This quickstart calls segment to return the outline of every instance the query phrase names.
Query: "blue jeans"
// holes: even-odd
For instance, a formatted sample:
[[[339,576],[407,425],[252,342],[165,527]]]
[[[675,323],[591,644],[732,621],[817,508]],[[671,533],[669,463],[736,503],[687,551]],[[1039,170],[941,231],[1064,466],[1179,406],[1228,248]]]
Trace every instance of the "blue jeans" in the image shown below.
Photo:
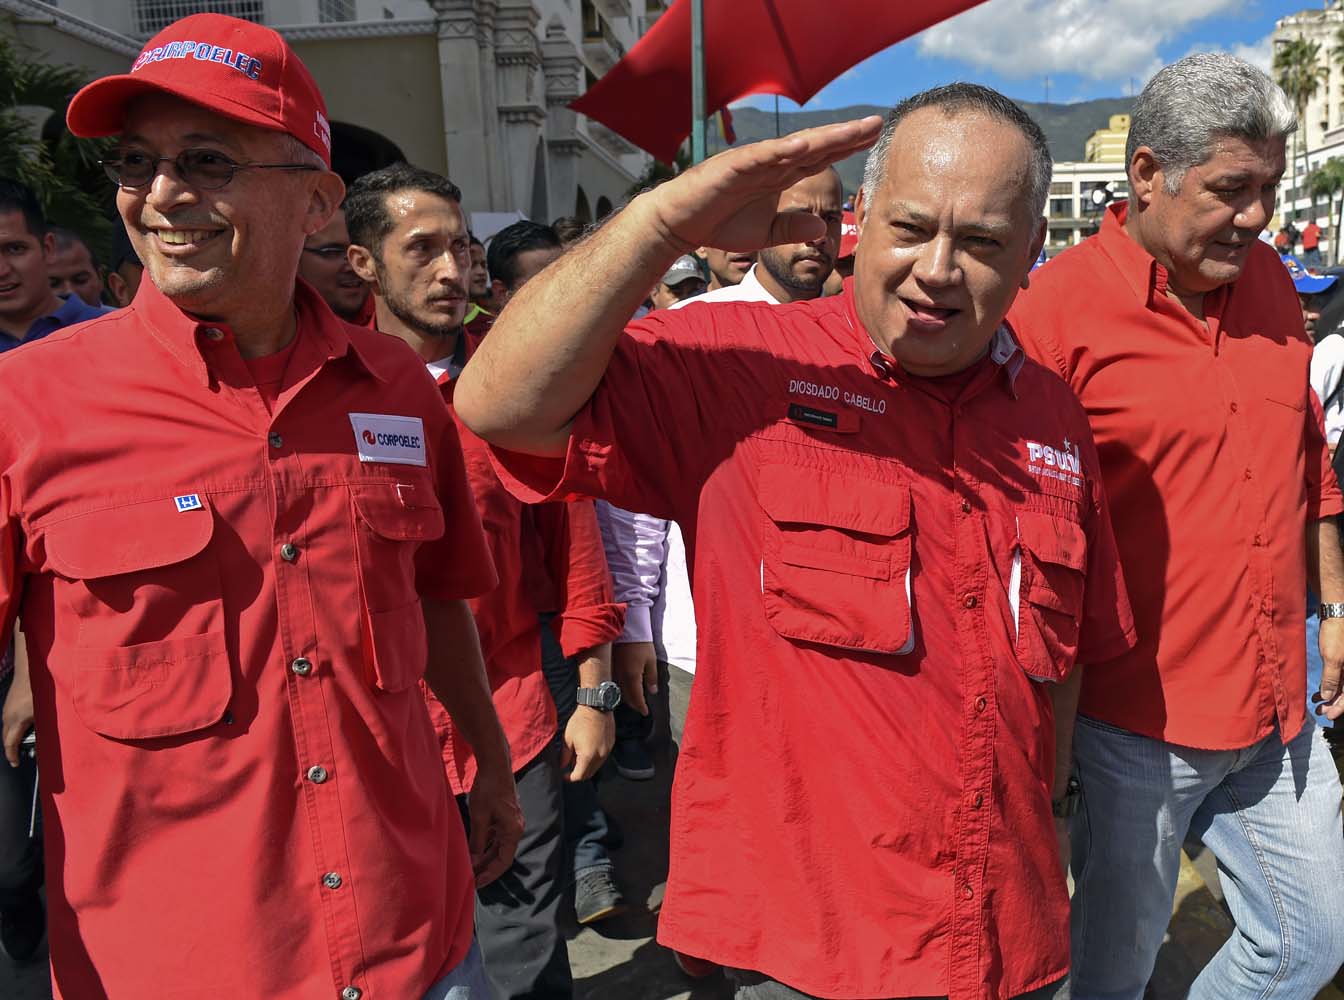
[[[1199,975],[1187,996],[1193,1000],[1310,1000],[1344,964],[1344,896],[1336,876],[1344,853],[1340,781],[1320,730],[1309,724],[1285,747],[1277,731],[1243,750],[1209,751],[1181,747],[1128,732],[1079,715],[1074,738],[1075,765],[1082,785],[1082,808],[1073,820],[1072,989],[1074,1000],[1141,1000],[1171,915],[1182,846],[1188,832],[1196,834],[1217,858],[1223,891],[1236,926],[1231,937]]]
[[[1316,705],[1310,696],[1319,691],[1323,670],[1323,663],[1319,648],[1319,620],[1316,613],[1318,602],[1314,595],[1309,593],[1307,616],[1305,624],[1306,632],[1307,684],[1308,713],[1318,726],[1331,729],[1335,724],[1323,715],[1316,712]]]
[[[425,993],[423,1000],[494,1000],[494,994],[485,974],[479,943],[474,938],[471,947],[465,958],[445,977],[436,983]]]

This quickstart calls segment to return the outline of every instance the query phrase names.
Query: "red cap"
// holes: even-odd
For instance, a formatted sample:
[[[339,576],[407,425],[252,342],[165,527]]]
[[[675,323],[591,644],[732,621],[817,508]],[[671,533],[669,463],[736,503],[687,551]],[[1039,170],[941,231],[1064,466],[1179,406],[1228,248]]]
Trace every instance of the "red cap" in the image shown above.
[[[73,98],[67,112],[67,125],[73,134],[84,137],[115,135],[122,132],[127,102],[151,91],[168,93],[228,117],[260,127],[288,133],[318,154],[329,167],[331,162],[331,133],[321,92],[310,73],[280,35],[270,28],[224,15],[205,13],[182,18],[152,37],[127,74],[104,77],[84,87]]]
[[[841,235],[838,257],[842,259],[853,255],[858,242],[858,236],[855,213],[848,211],[842,212]]]

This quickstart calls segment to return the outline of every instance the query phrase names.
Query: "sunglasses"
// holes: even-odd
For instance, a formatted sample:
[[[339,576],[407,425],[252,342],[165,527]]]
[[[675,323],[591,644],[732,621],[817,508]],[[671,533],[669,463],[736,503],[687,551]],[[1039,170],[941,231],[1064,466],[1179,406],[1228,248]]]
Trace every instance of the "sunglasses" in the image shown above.
[[[260,169],[295,170],[317,170],[317,166],[294,163],[266,163],[252,162],[238,163],[213,150],[189,147],[173,157],[153,157],[143,152],[132,150],[123,152],[120,156],[99,161],[108,177],[120,187],[130,189],[139,188],[151,183],[158,172],[160,163],[169,162],[173,164],[177,175],[183,182],[201,190],[215,190],[228,186],[237,171]]]

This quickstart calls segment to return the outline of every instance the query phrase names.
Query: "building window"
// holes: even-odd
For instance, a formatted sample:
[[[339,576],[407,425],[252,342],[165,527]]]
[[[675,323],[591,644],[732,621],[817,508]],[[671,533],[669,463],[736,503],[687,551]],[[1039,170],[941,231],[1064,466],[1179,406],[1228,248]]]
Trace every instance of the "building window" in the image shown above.
[[[319,0],[318,9],[320,23],[327,23],[350,22],[355,20],[356,13],[355,8],[355,0]]]
[[[1074,205],[1072,197],[1068,198],[1051,198],[1049,205],[1049,215],[1052,217],[1072,217],[1074,213]]]
[[[1072,195],[1072,182],[1068,181],[1053,181],[1050,186],[1049,194],[1054,195]]]
[[[198,13],[215,13],[228,15],[257,23],[264,23],[264,0],[209,0],[205,2],[193,2],[189,0],[135,0],[136,31],[145,36],[154,34],[181,18]]]

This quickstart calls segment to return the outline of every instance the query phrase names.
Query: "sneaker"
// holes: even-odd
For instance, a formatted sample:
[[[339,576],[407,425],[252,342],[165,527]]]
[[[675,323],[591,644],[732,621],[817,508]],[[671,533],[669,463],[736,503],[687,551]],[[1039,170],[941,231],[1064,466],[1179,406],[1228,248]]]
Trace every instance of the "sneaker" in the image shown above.
[[[600,866],[579,873],[575,883],[575,910],[578,924],[587,925],[613,916],[625,910],[625,901],[614,881],[612,869],[607,866]]]
[[[629,780],[641,781],[652,779],[656,773],[653,759],[642,740],[632,739],[622,739],[615,743],[612,754],[619,775]]]
[[[14,962],[26,962],[35,955],[44,935],[46,922],[43,904],[38,893],[34,892],[21,902],[11,907],[0,909],[0,950]]]
[[[719,971],[722,967],[718,964],[688,954],[673,950],[673,956],[676,964],[683,974],[692,979],[704,979]]]

